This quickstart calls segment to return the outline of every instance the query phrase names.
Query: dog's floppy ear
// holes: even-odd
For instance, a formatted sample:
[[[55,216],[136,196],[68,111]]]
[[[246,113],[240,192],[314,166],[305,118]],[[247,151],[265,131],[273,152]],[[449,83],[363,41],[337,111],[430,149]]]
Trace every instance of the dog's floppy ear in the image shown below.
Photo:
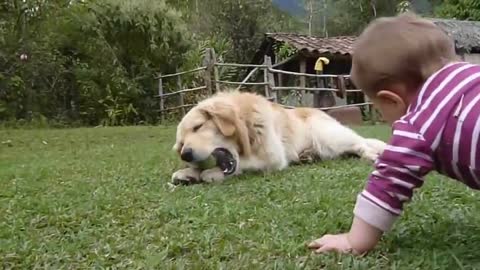
[[[227,105],[220,103],[215,103],[205,110],[220,131],[224,136],[229,137],[234,136],[236,128],[235,125],[235,119],[234,112],[233,108],[227,106]]]
[[[242,152],[247,156],[251,154],[251,148],[249,136],[247,127],[244,119],[241,119],[238,112],[232,105],[221,102],[216,102],[208,106],[204,110],[211,118],[220,131],[224,136],[229,137],[236,136]]]

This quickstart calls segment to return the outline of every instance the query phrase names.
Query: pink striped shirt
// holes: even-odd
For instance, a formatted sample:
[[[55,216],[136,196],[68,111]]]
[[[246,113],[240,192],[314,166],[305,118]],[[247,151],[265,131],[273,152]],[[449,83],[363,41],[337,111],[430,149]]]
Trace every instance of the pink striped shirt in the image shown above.
[[[384,231],[389,230],[398,216],[402,212],[403,204],[411,199],[414,189],[422,186],[424,176],[431,171],[435,170],[461,182],[474,189],[480,189],[480,66],[462,62],[449,64],[434,74],[424,83],[415,100],[409,107],[407,114],[393,124],[393,134],[384,152],[375,163],[375,171],[371,173],[366,187],[358,197],[354,213],[366,222]]]

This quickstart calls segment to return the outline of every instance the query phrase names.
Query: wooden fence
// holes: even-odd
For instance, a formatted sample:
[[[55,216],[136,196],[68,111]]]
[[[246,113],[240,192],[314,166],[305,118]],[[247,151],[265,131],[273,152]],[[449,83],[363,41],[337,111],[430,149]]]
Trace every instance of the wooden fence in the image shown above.
[[[161,121],[165,120],[165,115],[172,111],[179,111],[183,117],[188,110],[196,105],[195,103],[185,104],[185,94],[192,92],[205,91],[207,96],[222,91],[222,86],[229,86],[228,89],[235,89],[231,86],[236,86],[236,90],[240,90],[242,86],[258,87],[263,88],[263,94],[266,98],[287,108],[295,108],[281,103],[278,95],[282,92],[299,91],[302,96],[306,93],[316,93],[328,91],[336,94],[338,97],[346,99],[349,93],[360,93],[362,90],[348,88],[346,82],[349,78],[349,75],[313,74],[276,69],[276,65],[272,65],[270,57],[265,56],[264,63],[260,65],[249,64],[223,63],[217,62],[215,53],[213,49],[208,49],[201,67],[196,68],[191,70],[178,72],[173,74],[159,74],[158,78],[158,88],[159,110]],[[252,69],[242,82],[220,80],[219,68],[226,67],[247,68]],[[327,110],[350,107],[359,107],[366,106],[372,122],[376,122],[376,113],[372,106],[367,96],[363,96],[365,102],[359,103],[318,108],[322,110]],[[202,85],[197,87],[185,88],[182,82],[182,76],[201,72],[203,79]],[[336,88],[320,87],[306,87],[306,78],[309,77],[320,79],[330,79],[336,82]],[[286,86],[276,85],[275,80],[275,74],[279,79],[283,75],[295,76],[299,78],[300,86]],[[176,78],[176,90],[172,92],[164,92],[164,80]],[[263,81],[257,82],[249,82],[249,80],[255,73],[263,70]],[[167,107],[165,102],[167,98],[171,98],[176,96],[178,100],[178,106]]]

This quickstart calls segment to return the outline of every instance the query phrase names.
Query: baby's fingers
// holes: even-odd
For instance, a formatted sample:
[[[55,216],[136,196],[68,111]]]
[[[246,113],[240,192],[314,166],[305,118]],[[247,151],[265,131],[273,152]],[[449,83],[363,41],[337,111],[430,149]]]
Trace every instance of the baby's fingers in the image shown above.
[[[326,235],[322,237],[313,241],[309,244],[308,243],[308,248],[313,249],[318,249],[325,245],[326,241],[329,237],[329,235]]]
[[[330,245],[324,245],[314,251],[314,253],[318,254],[325,253],[333,251],[339,251],[336,248]]]
[[[321,247],[321,246],[317,241],[313,241],[306,246],[310,249],[316,249]]]

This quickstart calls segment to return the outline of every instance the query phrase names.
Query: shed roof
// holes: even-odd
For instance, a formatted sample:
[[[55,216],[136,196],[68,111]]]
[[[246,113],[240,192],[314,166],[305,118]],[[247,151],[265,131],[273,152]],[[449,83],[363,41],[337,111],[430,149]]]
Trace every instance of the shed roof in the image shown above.
[[[357,37],[355,36],[342,36],[325,38],[293,33],[266,33],[266,39],[275,42],[284,42],[300,51],[306,51],[312,53],[327,53],[348,55],[352,53],[353,45]],[[455,45],[457,50],[473,51],[472,50],[480,51],[480,21],[466,21],[450,19],[426,18],[445,31],[451,38],[455,40]]]
[[[354,43],[357,37],[355,36],[342,36],[325,38],[293,33],[266,33],[264,41],[255,55],[253,61],[259,63],[263,61],[263,55],[273,50],[272,45],[279,42],[286,43],[300,51],[317,54],[328,54],[351,55]],[[457,52],[471,52],[480,53],[480,21],[466,21],[450,19],[427,18],[443,30],[455,41],[455,45]]]
[[[427,18],[435,23],[438,27],[442,28],[451,38],[455,40],[455,45],[457,50],[461,50],[470,51],[475,50],[480,51],[480,21],[468,21],[448,19]]]
[[[284,42],[295,48],[300,51],[306,51],[312,53],[317,53],[324,54],[322,53],[343,54],[351,54],[352,50],[356,37],[352,36],[342,36],[327,38],[318,37],[292,33],[267,33],[265,38],[278,42]]]

